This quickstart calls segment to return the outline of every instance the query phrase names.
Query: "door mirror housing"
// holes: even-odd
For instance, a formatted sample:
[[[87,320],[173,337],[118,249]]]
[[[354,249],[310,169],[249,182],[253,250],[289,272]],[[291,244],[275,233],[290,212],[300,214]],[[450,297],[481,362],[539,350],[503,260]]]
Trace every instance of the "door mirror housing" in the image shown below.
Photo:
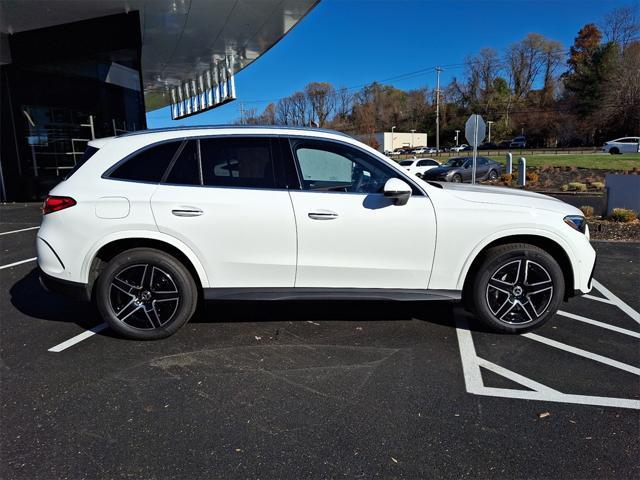
[[[410,185],[403,181],[397,178],[391,178],[385,183],[384,188],[384,194],[386,197],[394,199],[394,205],[405,205],[408,201],[412,193],[412,189]]]

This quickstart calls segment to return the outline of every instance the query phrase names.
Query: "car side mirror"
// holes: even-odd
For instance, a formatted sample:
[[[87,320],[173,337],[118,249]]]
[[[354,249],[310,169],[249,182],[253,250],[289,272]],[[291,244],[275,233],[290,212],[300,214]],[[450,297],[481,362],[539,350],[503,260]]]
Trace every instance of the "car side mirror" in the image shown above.
[[[384,193],[385,197],[394,199],[394,205],[405,205],[408,201],[412,193],[411,186],[404,181],[397,178],[391,178],[385,183],[384,188]]]

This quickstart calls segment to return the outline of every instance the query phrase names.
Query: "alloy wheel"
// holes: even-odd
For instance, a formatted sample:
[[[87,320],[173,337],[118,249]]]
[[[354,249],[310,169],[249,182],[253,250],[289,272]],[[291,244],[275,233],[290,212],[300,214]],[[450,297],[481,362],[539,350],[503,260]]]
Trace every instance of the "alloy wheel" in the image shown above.
[[[509,262],[499,267],[493,274],[488,282],[486,289],[486,298],[487,304],[492,314],[501,321],[510,324],[522,325],[535,321],[543,315],[550,304],[553,297],[554,289],[553,281],[548,271],[540,264],[531,260],[520,259]]]
[[[159,328],[168,323],[176,314],[180,301],[180,293],[171,275],[159,267],[149,264],[135,264],[127,267],[119,271],[112,279],[109,290],[109,299],[112,310],[117,320],[133,328],[144,330],[150,330]]]

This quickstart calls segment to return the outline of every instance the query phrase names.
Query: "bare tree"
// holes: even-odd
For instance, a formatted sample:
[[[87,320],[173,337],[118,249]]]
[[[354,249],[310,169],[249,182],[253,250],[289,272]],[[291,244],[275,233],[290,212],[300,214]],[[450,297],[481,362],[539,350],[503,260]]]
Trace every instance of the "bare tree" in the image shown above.
[[[335,91],[332,85],[326,82],[311,82],[305,87],[305,91],[311,110],[311,119],[316,121],[317,125],[320,127],[324,127],[328,117],[332,112],[335,107],[336,102]]]
[[[292,108],[292,121],[293,125],[302,126],[308,125],[309,121],[307,116],[309,111],[308,102],[307,98],[305,94],[301,92],[296,92],[291,96]]]
[[[293,124],[293,117],[294,107],[293,102],[290,96],[279,100],[276,106],[276,118],[277,124],[282,125],[289,125]]]
[[[637,40],[640,35],[640,17],[638,4],[633,5],[622,6],[615,9],[605,15],[604,20],[600,25],[601,30],[604,32],[605,38],[608,42],[613,42],[618,43],[623,51],[633,40]]]

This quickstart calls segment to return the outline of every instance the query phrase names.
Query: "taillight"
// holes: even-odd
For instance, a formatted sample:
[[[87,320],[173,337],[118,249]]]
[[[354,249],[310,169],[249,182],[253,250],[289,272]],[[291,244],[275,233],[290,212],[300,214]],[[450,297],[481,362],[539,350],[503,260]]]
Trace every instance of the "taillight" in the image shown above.
[[[53,196],[47,196],[44,202],[42,210],[44,215],[54,212],[62,210],[76,205],[76,201],[71,197]]]

